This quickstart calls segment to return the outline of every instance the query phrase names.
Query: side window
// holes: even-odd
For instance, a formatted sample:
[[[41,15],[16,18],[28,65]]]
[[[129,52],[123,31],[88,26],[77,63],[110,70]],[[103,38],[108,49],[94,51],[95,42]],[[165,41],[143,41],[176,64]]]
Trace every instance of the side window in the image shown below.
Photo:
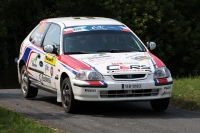
[[[48,30],[44,39],[43,44],[42,46],[49,45],[55,45],[53,46],[58,47],[60,44],[60,35],[61,31],[60,26],[59,26],[55,24],[51,24]]]
[[[31,40],[29,41],[39,46],[41,46],[41,43],[43,39],[44,35],[46,32],[46,31],[48,28],[50,24],[51,23],[46,23],[44,22],[40,24],[39,25],[31,35],[29,40]]]

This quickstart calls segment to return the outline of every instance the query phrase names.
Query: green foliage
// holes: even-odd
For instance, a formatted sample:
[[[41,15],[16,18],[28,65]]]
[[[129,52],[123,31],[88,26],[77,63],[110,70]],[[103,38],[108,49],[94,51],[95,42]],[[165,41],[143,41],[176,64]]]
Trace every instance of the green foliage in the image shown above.
[[[191,1],[187,0],[182,1],[154,0],[139,1],[137,0],[86,0],[48,0],[44,1],[40,0],[1,0],[0,5],[0,54],[1,52],[0,58],[2,62],[0,66],[0,72],[6,70],[10,71],[7,66],[11,65],[13,61],[18,55],[20,46],[23,40],[32,29],[38,24],[40,20],[48,18],[57,17],[80,16],[94,16],[107,17],[119,20],[131,28],[141,39],[146,44],[147,41],[154,41],[157,43],[157,47],[152,53],[159,57],[169,68],[173,76],[178,76],[199,75],[200,63],[198,60],[200,57],[200,23],[199,25],[200,17],[200,9],[199,11],[200,1],[196,0]]]

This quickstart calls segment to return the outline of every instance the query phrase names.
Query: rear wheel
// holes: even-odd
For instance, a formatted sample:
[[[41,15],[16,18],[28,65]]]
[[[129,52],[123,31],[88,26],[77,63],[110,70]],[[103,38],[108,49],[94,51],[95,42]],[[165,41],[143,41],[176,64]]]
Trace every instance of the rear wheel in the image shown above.
[[[71,83],[69,78],[65,78],[62,83],[61,90],[62,105],[66,113],[72,113],[76,110],[75,109],[77,103],[75,99],[74,100],[74,96],[72,90]]]
[[[37,88],[34,88],[30,86],[30,82],[28,78],[28,75],[27,70],[25,64],[21,69],[21,87],[22,93],[25,98],[35,98],[37,96],[38,90]]]
[[[162,99],[159,99],[150,101],[151,105],[152,108],[156,111],[162,111],[167,109],[169,104],[170,98],[166,98]]]

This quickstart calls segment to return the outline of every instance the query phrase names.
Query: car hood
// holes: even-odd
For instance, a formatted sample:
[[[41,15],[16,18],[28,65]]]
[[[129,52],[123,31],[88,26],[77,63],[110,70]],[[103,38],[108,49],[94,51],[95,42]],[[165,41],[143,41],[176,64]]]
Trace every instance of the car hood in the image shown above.
[[[95,70],[99,72],[104,75],[109,75],[115,73],[115,74],[126,73],[147,73],[154,72],[155,68],[165,66],[164,63],[155,56],[149,52],[131,52],[127,53],[110,53],[90,54],[85,54],[69,55],[65,55],[68,59],[72,60],[69,62],[73,62],[73,66],[76,71],[83,69],[88,70]]]

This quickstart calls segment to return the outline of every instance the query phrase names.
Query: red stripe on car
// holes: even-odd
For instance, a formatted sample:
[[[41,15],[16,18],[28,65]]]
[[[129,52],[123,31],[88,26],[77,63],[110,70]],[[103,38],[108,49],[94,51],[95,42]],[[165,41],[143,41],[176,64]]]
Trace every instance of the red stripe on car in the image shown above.
[[[68,55],[62,55],[58,57],[58,60],[62,62],[66,65],[76,70],[92,70],[92,68],[80,61]]]
[[[158,68],[165,66],[165,65],[161,60],[151,53],[150,52],[146,52],[149,54],[156,64]]]
[[[73,30],[68,30],[63,33],[64,34],[74,33],[73,32]]]
[[[37,53],[35,51],[31,51],[28,58],[28,62],[27,62],[26,66],[27,68],[30,60],[30,58],[32,53]]]

